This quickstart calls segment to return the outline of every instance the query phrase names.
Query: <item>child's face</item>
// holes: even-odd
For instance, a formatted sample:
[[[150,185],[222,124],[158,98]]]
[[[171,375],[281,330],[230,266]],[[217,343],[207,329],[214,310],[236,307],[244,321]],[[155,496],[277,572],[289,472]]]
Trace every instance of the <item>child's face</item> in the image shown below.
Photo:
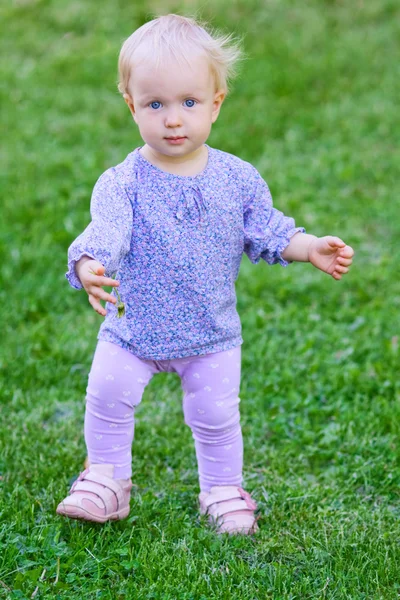
[[[139,128],[141,137],[154,153],[178,161],[185,157],[189,157],[204,144],[210,133],[212,124],[216,121],[225,95],[223,91],[215,92],[214,82],[207,59],[203,55],[191,58],[190,64],[179,65],[172,60],[161,68],[142,63],[134,67],[130,89],[131,95],[125,94],[124,97]]]

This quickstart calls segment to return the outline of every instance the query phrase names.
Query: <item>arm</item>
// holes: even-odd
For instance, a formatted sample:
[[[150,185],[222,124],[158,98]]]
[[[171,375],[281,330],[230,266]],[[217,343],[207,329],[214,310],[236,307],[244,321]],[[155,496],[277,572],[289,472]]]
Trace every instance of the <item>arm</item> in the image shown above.
[[[244,250],[252,262],[257,263],[261,258],[270,264],[279,263],[285,266],[294,261],[309,262],[321,270],[329,274],[335,279],[340,280],[343,274],[347,273],[351,264],[354,253],[353,249],[345,244],[339,237],[329,236],[320,238],[304,233],[304,228],[296,227],[293,219],[288,217],[273,207],[271,196],[267,184],[254,168],[250,171],[249,179],[254,181],[251,193],[244,211]]]
[[[94,188],[91,203],[91,211],[92,221],[85,230],[71,245],[68,252],[68,263],[69,269],[66,275],[69,282],[74,288],[79,289],[83,287],[88,294],[90,303],[97,312],[103,316],[107,313],[100,304],[100,299],[116,304],[116,299],[101,288],[107,286],[117,287],[120,283],[111,278],[112,274],[116,272],[125,255],[129,252],[133,217],[133,212],[130,200],[124,188],[118,184],[111,168],[100,177]]]
[[[77,289],[82,287],[75,268],[79,260],[85,256],[94,260],[104,266],[106,275],[110,277],[117,271],[122,260],[129,251],[132,231],[133,213],[131,202],[124,188],[118,184],[112,169],[108,169],[99,179],[94,188],[91,200],[91,221],[85,230],[77,237],[68,249],[68,267],[67,278],[71,285]]]
[[[252,262],[256,264],[262,259],[271,265],[278,263],[286,267],[291,260],[283,256],[283,252],[297,235],[305,229],[301,227],[296,227],[294,220],[273,207],[272,198],[268,186],[253,166],[248,177],[252,185],[248,187],[248,193],[245,199],[243,219],[244,225],[244,251]]]
[[[339,280],[349,271],[354,253],[353,249],[339,238],[334,236],[327,236],[319,238],[315,236],[302,233],[296,233],[290,240],[289,244],[282,253],[282,257],[289,262],[295,261],[304,262],[309,262],[319,269],[332,276],[334,279]]]

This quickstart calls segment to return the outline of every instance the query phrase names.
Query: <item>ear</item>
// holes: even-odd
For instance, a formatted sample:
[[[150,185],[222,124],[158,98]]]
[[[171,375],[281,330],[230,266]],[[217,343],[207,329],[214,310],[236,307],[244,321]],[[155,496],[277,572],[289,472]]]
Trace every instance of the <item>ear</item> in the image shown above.
[[[221,90],[220,90],[215,93],[214,97],[212,115],[212,123],[214,123],[217,119],[218,118],[221,107],[226,95],[225,91]]]
[[[132,97],[129,94],[125,93],[123,94],[123,98],[127,104],[134,120],[137,122],[136,119],[136,115]]]

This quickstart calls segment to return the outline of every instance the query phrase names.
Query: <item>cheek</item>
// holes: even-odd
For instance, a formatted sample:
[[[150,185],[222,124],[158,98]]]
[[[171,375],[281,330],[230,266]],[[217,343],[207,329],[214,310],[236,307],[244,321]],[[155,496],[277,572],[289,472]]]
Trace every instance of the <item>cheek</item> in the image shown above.
[[[138,114],[136,119],[135,120],[137,124],[140,131],[146,132],[150,132],[156,128],[156,120],[153,114],[150,118],[149,115]]]
[[[200,128],[206,130],[211,126],[212,122],[212,114],[210,109],[205,107],[197,116],[196,119],[196,125]]]

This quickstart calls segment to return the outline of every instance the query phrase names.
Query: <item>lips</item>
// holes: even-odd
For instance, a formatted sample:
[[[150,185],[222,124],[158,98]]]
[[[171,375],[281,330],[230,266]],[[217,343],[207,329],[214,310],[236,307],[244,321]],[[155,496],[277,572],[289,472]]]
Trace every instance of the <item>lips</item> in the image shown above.
[[[174,146],[183,145],[183,144],[187,138],[185,137],[187,136],[168,136],[170,137],[166,137],[165,139],[168,143],[170,146]]]

